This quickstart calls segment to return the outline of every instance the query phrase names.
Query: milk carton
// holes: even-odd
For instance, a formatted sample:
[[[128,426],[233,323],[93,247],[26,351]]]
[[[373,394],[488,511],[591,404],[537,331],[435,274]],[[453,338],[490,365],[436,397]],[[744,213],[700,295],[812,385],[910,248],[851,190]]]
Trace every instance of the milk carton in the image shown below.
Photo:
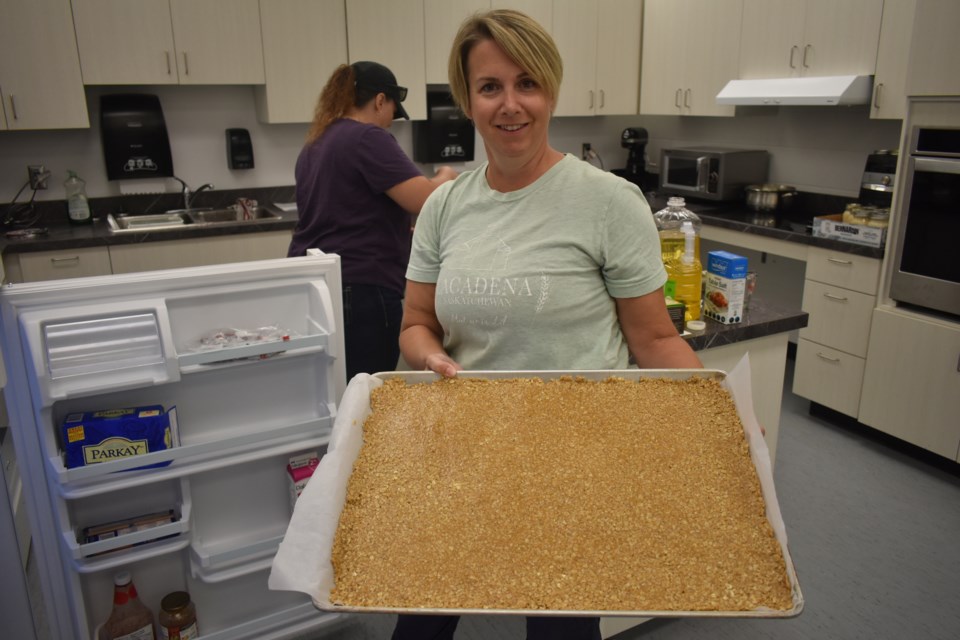
[[[704,316],[721,323],[728,324],[742,322],[748,258],[724,251],[710,251],[708,255],[704,302]]]

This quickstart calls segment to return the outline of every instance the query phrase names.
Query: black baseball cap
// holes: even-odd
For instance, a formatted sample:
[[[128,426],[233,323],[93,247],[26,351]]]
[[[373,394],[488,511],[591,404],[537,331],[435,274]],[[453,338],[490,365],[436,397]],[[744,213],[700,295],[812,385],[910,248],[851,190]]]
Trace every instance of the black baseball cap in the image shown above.
[[[386,66],[370,61],[360,61],[352,64],[355,76],[356,87],[384,93],[394,101],[396,106],[395,117],[401,117],[408,120],[410,119],[402,104],[407,95],[407,88],[398,85],[394,74]]]

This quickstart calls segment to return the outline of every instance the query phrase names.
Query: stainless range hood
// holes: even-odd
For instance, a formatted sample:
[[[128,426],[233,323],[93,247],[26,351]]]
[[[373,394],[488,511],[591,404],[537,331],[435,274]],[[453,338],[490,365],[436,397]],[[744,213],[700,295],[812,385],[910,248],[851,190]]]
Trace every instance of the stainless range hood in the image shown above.
[[[805,77],[735,80],[730,81],[716,97],[717,104],[730,105],[852,105],[869,103],[872,89],[872,76],[845,75],[839,76]]]

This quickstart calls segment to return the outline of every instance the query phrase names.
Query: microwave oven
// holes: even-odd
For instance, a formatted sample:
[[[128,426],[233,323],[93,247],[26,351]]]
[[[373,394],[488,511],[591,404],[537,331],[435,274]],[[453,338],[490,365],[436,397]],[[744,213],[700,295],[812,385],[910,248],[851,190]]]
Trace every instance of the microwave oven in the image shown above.
[[[659,188],[665,194],[719,201],[743,199],[746,186],[767,181],[769,154],[763,150],[749,150],[718,147],[661,149]]]
[[[957,257],[957,244],[960,237],[960,216],[957,211],[960,200],[960,117],[960,103],[944,103],[943,110],[952,106],[953,116],[910,126],[905,137],[906,152],[900,154],[905,166],[895,225],[896,236],[889,290],[890,297],[900,303],[960,317],[960,261]]]

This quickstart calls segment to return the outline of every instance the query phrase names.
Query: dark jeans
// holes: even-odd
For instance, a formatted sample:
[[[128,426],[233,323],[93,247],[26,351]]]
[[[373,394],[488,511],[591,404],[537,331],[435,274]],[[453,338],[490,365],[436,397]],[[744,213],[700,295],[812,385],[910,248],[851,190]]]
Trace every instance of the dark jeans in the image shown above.
[[[347,382],[359,373],[372,373],[395,370],[400,353],[398,341],[402,316],[402,295],[394,290],[373,285],[343,284],[344,332]]]
[[[536,617],[527,617],[527,640],[601,640],[598,617]],[[452,640],[459,620],[459,616],[405,615],[400,614],[391,640]]]

